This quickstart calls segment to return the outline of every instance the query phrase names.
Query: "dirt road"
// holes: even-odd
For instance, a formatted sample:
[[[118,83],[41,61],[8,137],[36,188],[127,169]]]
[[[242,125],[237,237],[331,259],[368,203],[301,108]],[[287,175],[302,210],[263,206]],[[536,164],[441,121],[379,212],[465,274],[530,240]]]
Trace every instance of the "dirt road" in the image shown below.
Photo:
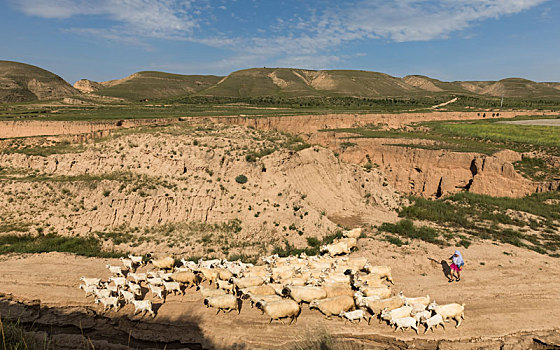
[[[396,293],[402,289],[407,296],[429,295],[440,304],[453,302],[466,303],[465,320],[458,330],[452,326],[426,335],[417,335],[411,331],[394,334],[391,328],[374,320],[371,324],[347,324],[338,320],[327,320],[316,311],[311,311],[305,306],[296,325],[286,326],[276,322],[269,326],[267,318],[245,303],[240,316],[235,313],[216,315],[214,310],[204,308],[201,295],[191,289],[185,296],[170,296],[157,312],[155,319],[133,316],[131,305],[117,312],[104,313],[78,289],[79,279],[83,275],[109,278],[105,263],[119,264],[118,260],[87,258],[57,253],[4,257],[0,260],[0,292],[13,294],[0,298],[0,311],[5,316],[9,309],[13,318],[16,313],[13,299],[38,300],[46,308],[35,312],[27,310],[28,320],[44,328],[59,329],[58,335],[79,337],[80,331],[97,340],[109,338],[116,344],[131,342],[142,348],[165,343],[168,349],[191,344],[189,348],[288,348],[294,343],[325,332],[337,338],[351,339],[367,348],[405,348],[414,343],[417,348],[430,349],[438,347],[445,348],[442,342],[453,348],[471,349],[474,343],[502,344],[509,343],[526,348],[526,340],[558,330],[560,307],[560,267],[556,259],[518,248],[490,243],[474,244],[462,252],[467,262],[462,281],[458,283],[448,283],[442,272],[442,265],[427,258],[439,261],[451,255],[453,247],[443,249],[423,243],[414,243],[400,248],[373,239],[362,239],[357,254],[365,256],[374,264],[392,265],[395,284],[392,290]],[[523,338],[518,332],[528,332],[530,338]]]

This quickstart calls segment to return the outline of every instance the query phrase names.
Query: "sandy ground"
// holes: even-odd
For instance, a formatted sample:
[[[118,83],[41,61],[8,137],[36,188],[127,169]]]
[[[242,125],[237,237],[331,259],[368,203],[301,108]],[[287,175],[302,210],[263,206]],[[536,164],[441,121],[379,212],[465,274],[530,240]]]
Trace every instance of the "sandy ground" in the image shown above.
[[[510,121],[498,122],[501,123],[507,124],[522,125],[526,125],[547,126],[560,126],[560,119],[538,119],[534,120],[528,120],[514,121]]]
[[[426,335],[417,335],[412,332],[396,333],[397,339],[408,341],[415,339],[441,339],[454,340],[495,338],[521,331],[533,332],[556,329],[560,326],[558,315],[560,311],[560,267],[556,259],[518,248],[490,243],[475,244],[463,250],[466,266],[461,282],[448,283],[443,274],[441,265],[428,259],[432,258],[439,261],[450,256],[454,249],[450,247],[443,249],[423,243],[416,243],[398,248],[387,243],[369,239],[361,239],[359,251],[353,254],[366,256],[373,264],[386,264],[392,266],[395,281],[394,292],[401,290],[408,296],[418,296],[428,294],[440,304],[455,302],[466,304],[466,319],[458,330],[452,326]],[[371,325],[363,324],[347,324],[338,320],[326,320],[316,311],[310,311],[305,305],[296,326],[287,326],[277,323],[268,326],[268,319],[246,303],[240,315],[234,313],[215,315],[215,311],[203,307],[201,296],[192,289],[184,296],[171,296],[159,309],[155,320],[149,322],[170,324],[168,338],[183,339],[183,335],[173,334],[173,325],[178,325],[187,320],[194,320],[205,338],[204,342],[228,348],[236,344],[249,348],[265,348],[286,346],[324,330],[336,336],[355,337],[394,336],[392,330],[386,325],[373,321]],[[86,299],[78,288],[80,277],[84,275],[109,278],[105,263],[118,264],[117,260],[78,257],[59,253],[50,253],[24,256],[3,257],[0,263],[0,293],[11,293],[14,297],[38,301],[51,307],[88,306],[103,315],[91,299]],[[128,306],[117,313],[109,312],[109,316],[124,316],[139,321],[139,316],[132,316],[132,307]],[[165,339],[164,333],[158,335]]]

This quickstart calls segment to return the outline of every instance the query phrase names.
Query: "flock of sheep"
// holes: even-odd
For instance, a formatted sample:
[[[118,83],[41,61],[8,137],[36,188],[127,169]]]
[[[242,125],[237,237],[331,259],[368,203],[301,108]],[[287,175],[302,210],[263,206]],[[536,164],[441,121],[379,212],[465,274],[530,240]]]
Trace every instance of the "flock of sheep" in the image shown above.
[[[143,264],[143,257],[130,255],[128,259],[121,258],[124,267],[107,265],[112,275],[106,282],[96,278],[82,277],[80,288],[84,290],[87,296],[95,296],[95,302],[103,305],[104,311],[110,309],[118,310],[122,304],[133,304],[136,314],[140,313],[155,316],[152,301],[145,298],[150,290],[153,297],[164,303],[167,295],[180,293],[184,295],[186,289],[194,287],[203,295],[205,306],[226,312],[236,311],[240,314],[243,301],[265,313],[270,321],[289,319],[289,324],[296,322],[304,303],[308,304],[310,309],[317,309],[329,319],[334,316],[353,322],[365,320],[369,323],[374,316],[386,322],[397,330],[413,329],[418,333],[419,324],[425,324],[425,333],[440,325],[444,328],[449,319],[455,319],[457,328],[464,317],[464,305],[456,304],[439,305],[428,296],[407,297],[401,292],[394,295],[389,284],[393,283],[390,266],[371,266],[366,258],[341,256],[349,253],[352,248],[357,246],[357,240],[361,233],[361,228],[343,232],[343,238],[320,248],[325,254],[321,256],[279,257],[275,255],[262,258],[263,265],[246,264],[240,261],[214,260],[201,260],[197,263],[181,259],[182,267],[175,267],[175,259],[170,257],[149,261],[155,269],[146,273],[136,273],[136,268]]]

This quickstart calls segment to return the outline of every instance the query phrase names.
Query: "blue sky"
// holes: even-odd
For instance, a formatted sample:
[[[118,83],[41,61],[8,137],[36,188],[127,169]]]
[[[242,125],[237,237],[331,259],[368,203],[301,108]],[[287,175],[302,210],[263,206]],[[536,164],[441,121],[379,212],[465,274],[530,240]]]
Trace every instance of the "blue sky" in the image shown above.
[[[560,81],[560,0],[309,0],[305,1],[279,0],[158,0],[0,0],[0,59],[19,61],[40,66],[61,76],[72,83],[82,77],[97,81],[121,78],[140,70],[156,70],[185,74],[208,74],[225,75],[235,70],[253,67],[293,67],[315,69],[357,69],[383,72],[396,76],[421,74],[444,80],[496,80],[508,77],[521,77],[537,81]]]

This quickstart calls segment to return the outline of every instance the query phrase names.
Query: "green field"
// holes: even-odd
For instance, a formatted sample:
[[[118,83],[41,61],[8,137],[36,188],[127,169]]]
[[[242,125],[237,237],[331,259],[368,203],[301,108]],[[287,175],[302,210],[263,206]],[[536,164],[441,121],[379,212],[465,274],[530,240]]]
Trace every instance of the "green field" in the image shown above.
[[[555,147],[560,147],[560,127],[549,126],[516,125],[491,122],[474,122],[470,123],[448,123],[434,124],[433,128],[434,132],[463,137],[469,137],[498,142],[503,142],[535,145]]]

